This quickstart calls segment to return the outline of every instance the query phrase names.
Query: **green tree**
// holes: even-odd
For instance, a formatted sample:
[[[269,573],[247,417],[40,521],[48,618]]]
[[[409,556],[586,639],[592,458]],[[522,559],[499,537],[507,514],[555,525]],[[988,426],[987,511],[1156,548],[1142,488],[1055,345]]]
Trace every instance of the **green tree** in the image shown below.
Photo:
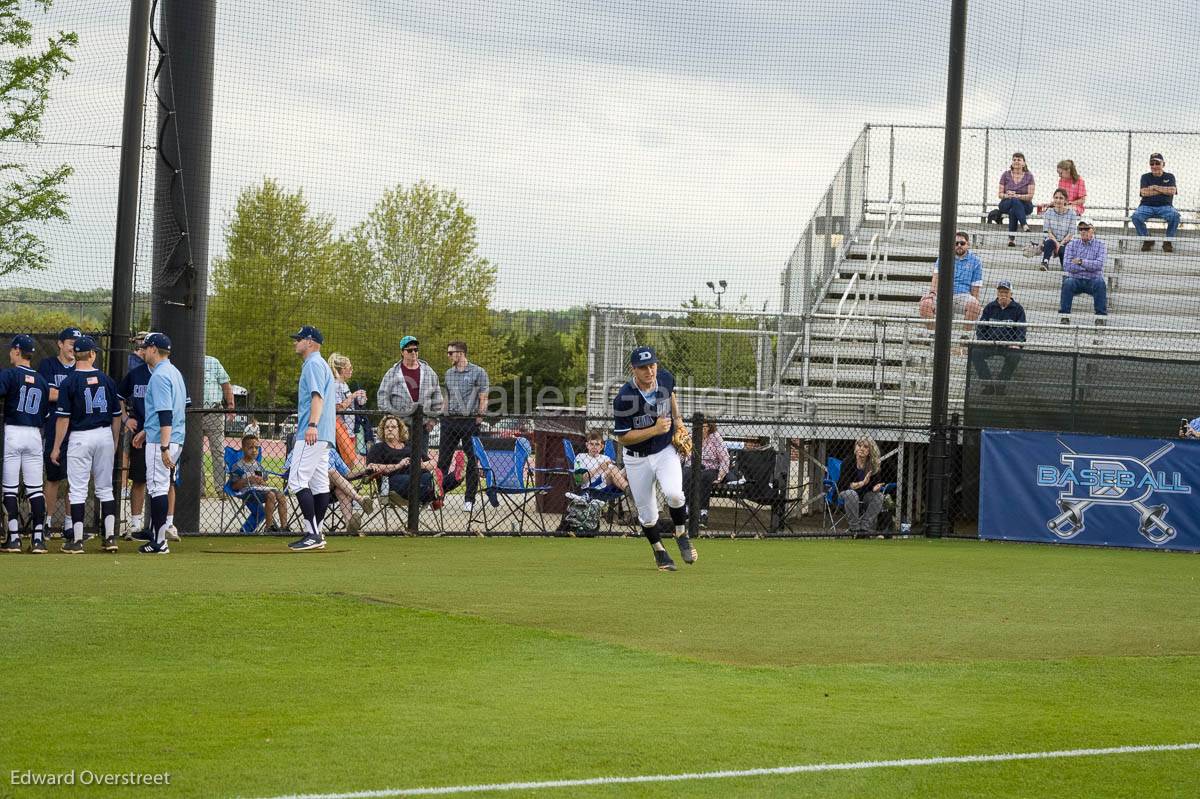
[[[234,213],[225,231],[226,255],[214,263],[212,275],[213,296],[208,306],[208,353],[218,357],[235,381],[254,391],[256,403],[271,407],[283,396],[292,397],[299,367],[289,335],[304,323],[321,327],[329,349],[340,340],[351,340],[350,309],[354,298],[345,296],[339,268],[345,264],[345,247],[332,236],[333,219],[313,213],[301,191],[287,192],[269,178],[259,186],[248,188],[238,198]]]
[[[404,335],[415,335],[421,342],[424,356],[440,374],[449,365],[442,354],[448,340],[466,340],[471,360],[487,369],[493,385],[508,380],[509,356],[502,342],[493,333],[489,306],[495,292],[496,267],[478,253],[475,220],[454,192],[422,181],[410,187],[388,189],[364,221],[354,228],[347,238],[351,268],[346,270],[349,293],[367,298],[374,310],[361,318],[360,349],[361,369],[377,380],[399,358],[398,341]]]
[[[720,370],[718,376],[718,333],[671,331],[664,334],[660,357],[681,382],[686,380],[698,387],[754,388],[756,384],[757,364],[756,352],[758,340],[754,336],[735,333],[720,334]],[[671,324],[697,328],[753,330],[756,326],[756,318],[740,316],[736,308],[720,314],[698,313],[698,309],[709,309],[716,306],[704,303],[694,296],[682,306],[688,313],[684,319],[671,320]]]
[[[59,31],[43,45],[33,46],[32,22],[24,13],[22,0],[0,0],[0,43],[8,57],[0,60],[0,141],[36,144],[41,140],[41,123],[52,79],[66,77],[71,59],[70,50],[78,44],[77,34]],[[67,197],[61,186],[73,172],[66,164],[43,170],[18,161],[0,160],[0,275],[47,268],[49,258],[44,243],[30,228],[31,224],[67,219]],[[51,0],[34,0],[33,4],[45,12],[51,6]]]

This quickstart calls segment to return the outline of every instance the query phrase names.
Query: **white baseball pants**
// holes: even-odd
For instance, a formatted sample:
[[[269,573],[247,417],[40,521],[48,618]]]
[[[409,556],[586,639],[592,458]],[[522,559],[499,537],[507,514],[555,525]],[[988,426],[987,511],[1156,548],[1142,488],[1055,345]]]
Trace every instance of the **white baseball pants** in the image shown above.
[[[637,509],[640,524],[647,527],[655,525],[659,517],[659,509],[655,489],[656,480],[669,506],[675,508],[683,507],[686,503],[683,485],[681,464],[674,447],[669,446],[649,456],[641,456],[626,450],[624,454],[624,464],[629,484]]]
[[[67,466],[70,503],[75,504],[85,503],[88,495],[89,477],[94,485],[96,497],[102,502],[113,500],[113,476],[115,448],[111,427],[106,426],[82,431],[71,431],[67,456]]]

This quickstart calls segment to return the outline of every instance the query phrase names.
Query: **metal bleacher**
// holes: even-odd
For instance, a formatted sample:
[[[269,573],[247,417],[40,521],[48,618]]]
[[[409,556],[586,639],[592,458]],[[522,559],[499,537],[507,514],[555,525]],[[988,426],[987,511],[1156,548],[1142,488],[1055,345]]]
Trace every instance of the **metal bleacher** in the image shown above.
[[[718,400],[725,418],[769,418],[798,423],[822,423],[923,425],[928,421],[932,378],[932,335],[918,313],[918,301],[929,288],[938,245],[937,205],[906,196],[905,182],[893,179],[895,148],[887,150],[885,200],[870,200],[872,182],[880,173],[867,155],[879,151],[879,126],[867,126],[851,149],[797,244],[783,276],[779,313],[746,314],[749,329],[720,331],[725,336],[751,336],[758,344],[757,385],[738,389],[686,388],[679,393],[685,414]],[[1024,258],[1021,245],[1041,241],[1040,216],[1031,216],[1029,232],[1015,234],[1017,246],[1010,248],[1007,228],[983,222],[988,209],[996,203],[985,194],[975,203],[961,202],[958,229],[968,233],[985,270],[981,304],[993,300],[997,281],[1009,279],[1028,316],[1027,349],[1168,359],[1189,356],[1200,348],[1200,295],[1190,289],[1200,277],[1200,239],[1193,211],[1185,208],[1173,253],[1143,252],[1127,221],[1129,206],[1138,202],[1127,178],[1124,200],[1089,192],[1088,217],[1107,246],[1108,316],[1103,328],[1095,326],[1091,297],[1076,295],[1070,324],[1063,324],[1058,311],[1062,272],[1056,260],[1040,272],[1040,257]],[[594,308],[588,408],[602,414],[623,374],[620,351],[655,328],[653,315],[619,308]],[[951,358],[950,410],[961,410],[967,378],[965,338],[974,338],[974,326],[956,326]],[[1098,174],[1095,184],[1119,193],[1119,175],[1105,183]],[[990,185],[992,168],[985,150],[984,185]],[[1163,227],[1151,224],[1151,235],[1160,243]]]

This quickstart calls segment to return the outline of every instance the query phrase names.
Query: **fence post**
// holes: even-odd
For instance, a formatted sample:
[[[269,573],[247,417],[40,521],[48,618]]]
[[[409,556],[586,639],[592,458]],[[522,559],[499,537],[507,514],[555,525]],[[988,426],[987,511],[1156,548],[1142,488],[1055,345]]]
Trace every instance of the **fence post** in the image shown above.
[[[692,451],[690,460],[691,470],[689,483],[686,487],[688,501],[687,506],[690,511],[688,518],[688,535],[692,537],[698,536],[699,530],[700,508],[700,484],[702,464],[702,452],[704,437],[704,415],[698,411],[693,414],[692,421]]]
[[[407,532],[412,535],[416,535],[419,531],[419,521],[421,490],[421,480],[423,473],[423,469],[420,455],[424,452],[427,439],[423,406],[419,404],[415,408],[412,418],[412,429],[410,438],[412,453],[409,470],[410,478],[408,501]]]
[[[1130,196],[1132,184],[1132,131],[1127,131],[1127,161],[1124,217],[1122,224],[1122,233],[1126,233],[1129,227],[1130,205]]]

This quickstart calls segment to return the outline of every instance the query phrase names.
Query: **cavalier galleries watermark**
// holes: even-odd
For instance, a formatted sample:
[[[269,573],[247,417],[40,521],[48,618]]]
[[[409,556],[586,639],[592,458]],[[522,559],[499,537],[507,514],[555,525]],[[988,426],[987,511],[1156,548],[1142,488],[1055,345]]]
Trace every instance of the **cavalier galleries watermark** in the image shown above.
[[[74,769],[62,772],[37,772],[30,770],[14,770],[10,771],[10,785],[16,786],[167,786],[171,784],[171,774],[167,772],[148,773],[144,772],[101,772],[88,769]]]

